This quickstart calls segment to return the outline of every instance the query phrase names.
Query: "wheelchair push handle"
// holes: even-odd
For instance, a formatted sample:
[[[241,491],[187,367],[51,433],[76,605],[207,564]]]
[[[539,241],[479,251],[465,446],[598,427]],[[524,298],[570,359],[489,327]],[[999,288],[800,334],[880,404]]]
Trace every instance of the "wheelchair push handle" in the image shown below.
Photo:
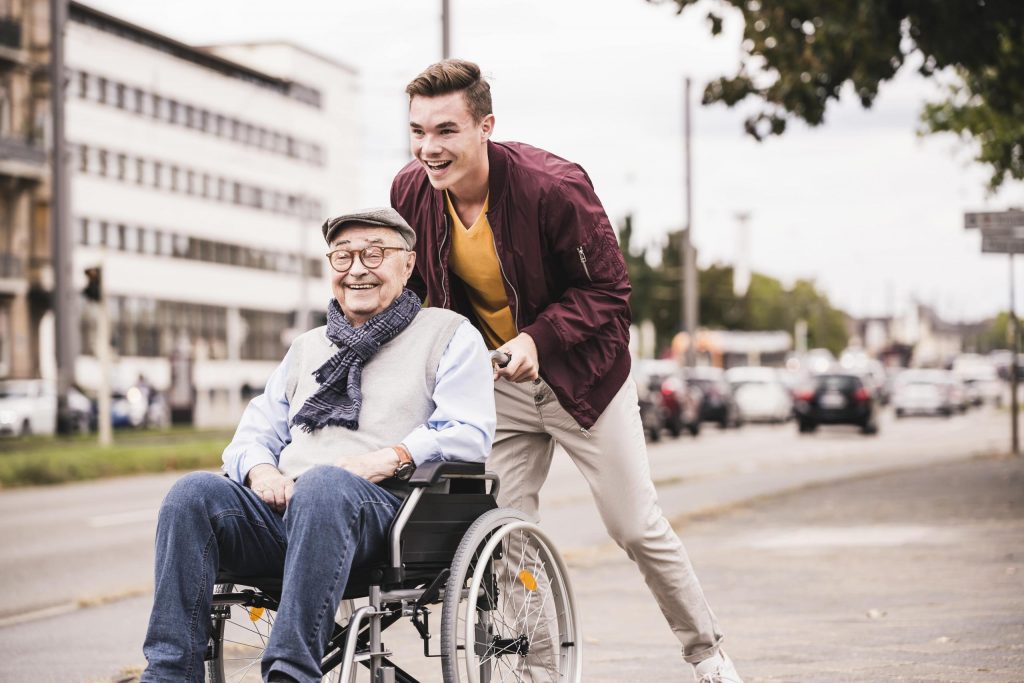
[[[507,352],[499,350],[495,350],[491,352],[490,357],[491,363],[498,368],[506,368],[511,361],[511,354]]]

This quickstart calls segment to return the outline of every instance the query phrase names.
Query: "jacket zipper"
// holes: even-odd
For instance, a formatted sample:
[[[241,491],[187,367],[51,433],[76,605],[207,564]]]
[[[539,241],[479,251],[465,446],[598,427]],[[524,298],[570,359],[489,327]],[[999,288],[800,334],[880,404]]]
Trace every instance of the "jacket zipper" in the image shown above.
[[[593,281],[588,268],[587,263],[587,259],[583,249],[582,245],[577,247],[579,259],[586,275],[588,280],[592,282]]]
[[[443,261],[443,249],[449,233],[448,217],[446,211],[442,208],[442,221],[444,225],[444,231],[442,235],[442,239],[439,244],[437,253],[439,262],[439,269],[441,273],[441,277],[442,291],[444,296],[442,306],[442,308],[448,308],[447,266]]]
[[[518,316],[520,307],[518,294],[515,288],[505,273],[497,247],[492,224],[492,243],[495,249],[495,253],[499,266],[499,270],[504,280],[513,294],[515,302],[515,308],[514,323],[517,335],[519,332]]]

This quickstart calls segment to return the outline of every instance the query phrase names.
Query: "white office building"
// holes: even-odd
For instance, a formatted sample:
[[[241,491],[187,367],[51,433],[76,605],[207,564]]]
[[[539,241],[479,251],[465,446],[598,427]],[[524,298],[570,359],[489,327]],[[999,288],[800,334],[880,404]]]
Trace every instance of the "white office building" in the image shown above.
[[[74,236],[74,273],[85,283],[84,269],[101,264],[115,352],[114,387],[129,385],[141,374],[155,387],[168,391],[176,407],[192,404],[197,425],[234,423],[249,396],[260,390],[296,332],[319,323],[330,295],[325,249],[318,227],[327,215],[356,208],[357,137],[356,73],[344,65],[289,44],[250,44],[196,48],[72,1],[66,41],[68,76],[66,127],[71,154],[71,208]],[[79,382],[89,389],[98,383],[95,312],[82,305],[82,353],[75,371]]]

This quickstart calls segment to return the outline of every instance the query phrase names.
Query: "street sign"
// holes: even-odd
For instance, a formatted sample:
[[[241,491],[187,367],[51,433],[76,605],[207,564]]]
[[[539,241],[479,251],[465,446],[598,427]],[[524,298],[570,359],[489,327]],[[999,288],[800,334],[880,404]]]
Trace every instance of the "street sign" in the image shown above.
[[[1020,227],[1024,228],[1024,210],[1014,209],[1000,212],[968,212],[964,214],[964,223],[966,229],[982,228],[1001,228],[1008,229],[1016,227]]]
[[[983,237],[987,237],[1001,239],[1009,238],[1024,239],[1024,225],[1020,226],[1010,226],[998,225],[996,226],[982,226],[980,231]]]
[[[982,253],[1024,254],[1024,238],[1008,236],[998,236],[983,234],[982,239]]]

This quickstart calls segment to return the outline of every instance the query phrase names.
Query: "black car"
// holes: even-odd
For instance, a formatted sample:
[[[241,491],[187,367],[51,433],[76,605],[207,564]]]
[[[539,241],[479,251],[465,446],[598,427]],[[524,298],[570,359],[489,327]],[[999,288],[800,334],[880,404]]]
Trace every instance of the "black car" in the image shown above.
[[[798,389],[795,393],[794,411],[798,421],[799,431],[803,433],[814,432],[820,424],[832,425],[847,424],[859,426],[863,434],[876,434],[878,430],[875,397],[858,375],[847,373],[829,373],[813,377],[811,386]]]
[[[687,380],[701,389],[703,394],[699,409],[699,421],[717,423],[721,429],[742,426],[742,421],[739,409],[734,398],[732,388],[725,378],[724,371],[718,368],[704,367],[699,367],[686,370]]]

